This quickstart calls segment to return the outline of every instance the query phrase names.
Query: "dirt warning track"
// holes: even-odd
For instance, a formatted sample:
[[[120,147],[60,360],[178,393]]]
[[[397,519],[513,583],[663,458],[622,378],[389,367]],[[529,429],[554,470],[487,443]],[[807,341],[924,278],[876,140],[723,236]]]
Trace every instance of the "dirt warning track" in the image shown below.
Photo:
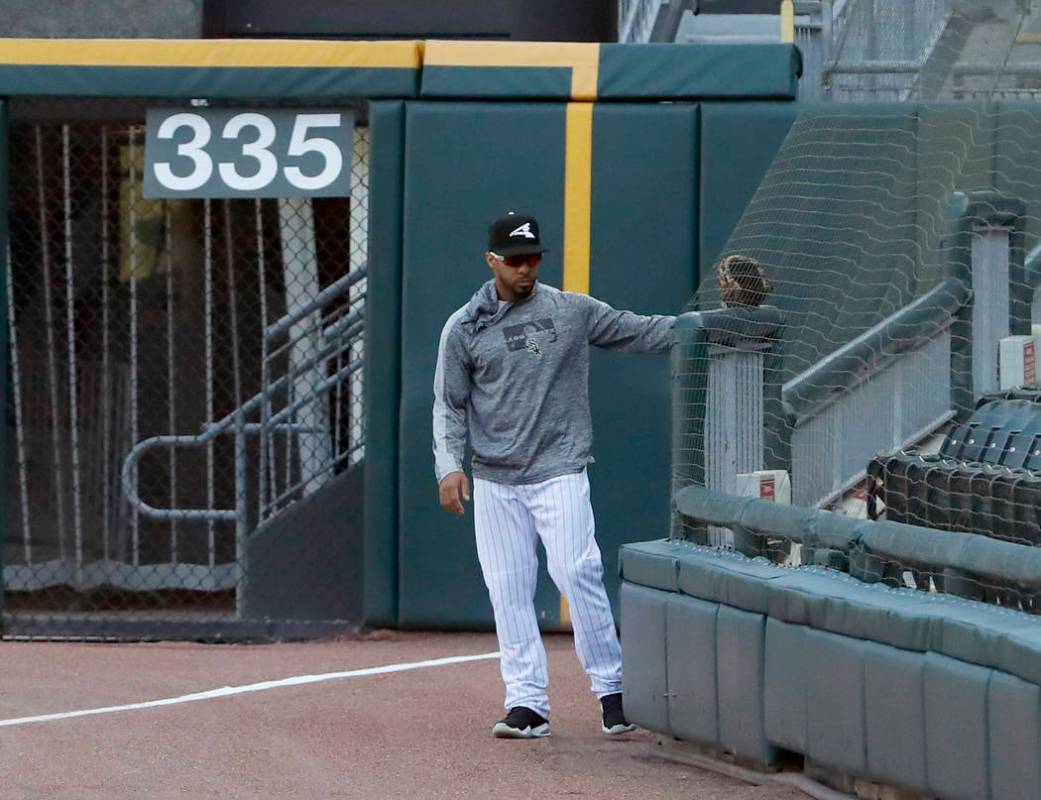
[[[575,659],[570,636],[547,637],[551,679],[552,737],[535,741],[499,741],[490,736],[490,726],[501,714],[501,689],[493,635],[379,632],[360,639],[301,644],[262,645],[0,643],[0,755],[5,800],[132,798],[306,799],[335,798],[440,798],[508,796],[518,798],[690,798],[694,800],[758,800],[806,797],[794,789],[780,786],[759,787],[655,757],[652,735],[641,731],[612,741],[599,732],[598,706]]]

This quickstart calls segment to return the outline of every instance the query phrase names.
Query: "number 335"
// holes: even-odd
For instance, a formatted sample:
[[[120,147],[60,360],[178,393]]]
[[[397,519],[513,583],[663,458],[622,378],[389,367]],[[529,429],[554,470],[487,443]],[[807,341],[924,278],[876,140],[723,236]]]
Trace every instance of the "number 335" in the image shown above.
[[[232,190],[245,192],[258,191],[268,186],[277,176],[279,169],[278,159],[270,148],[275,142],[277,130],[273,121],[262,113],[244,112],[229,118],[221,132],[221,139],[237,142],[241,138],[252,137],[243,142],[235,161],[222,161],[215,164],[221,181]],[[314,129],[339,128],[342,115],[335,113],[297,114],[294,122],[286,155],[290,157],[301,157],[313,153],[321,157],[323,166],[316,174],[305,174],[299,166],[285,166],[281,169],[285,179],[293,186],[306,192],[320,190],[330,185],[340,173],[343,166],[343,155],[335,142],[329,138],[308,134]],[[193,133],[189,140],[177,145],[177,155],[191,160],[192,168],[188,174],[176,174],[169,162],[155,162],[154,167],[155,176],[159,183],[171,190],[188,192],[199,189],[212,178],[214,170],[214,159],[206,149],[213,137],[210,122],[201,115],[186,112],[171,115],[162,122],[156,133],[158,139],[173,139],[178,129],[187,128]],[[253,171],[243,175],[238,166],[247,169],[249,162],[255,164]]]

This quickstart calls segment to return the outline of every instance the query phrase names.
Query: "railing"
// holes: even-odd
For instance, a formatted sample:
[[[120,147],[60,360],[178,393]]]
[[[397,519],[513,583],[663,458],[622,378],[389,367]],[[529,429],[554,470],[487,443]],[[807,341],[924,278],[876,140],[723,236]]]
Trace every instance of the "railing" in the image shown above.
[[[360,307],[345,311],[365,299],[351,291],[367,276],[365,267],[349,273],[263,330],[262,390],[234,410],[196,435],[167,435],[151,437],[134,445],[122,466],[122,488],[131,507],[154,519],[235,523],[236,556],[231,575],[236,591],[236,609],[241,613],[246,565],[246,546],[249,528],[246,436],[260,437],[259,500],[258,523],[277,513],[302,496],[315,490],[352,456],[352,448],[340,453],[336,447],[332,457],[318,461],[310,454],[296,450],[301,465],[294,473],[292,441],[308,435],[322,441],[330,436],[330,426],[294,421],[307,408],[328,403],[329,395],[363,367],[363,360],[349,355],[364,331],[364,310]],[[139,497],[137,466],[142,456],[151,449],[208,446],[220,435],[234,435],[235,508],[156,508]],[[288,355],[287,373],[272,381],[272,362]],[[280,465],[276,457],[275,435],[285,436],[284,460]],[[260,423],[247,422],[248,415],[260,412]],[[301,355],[300,343],[309,342],[311,351]],[[284,483],[278,486],[278,466],[283,466]],[[323,313],[336,303],[342,304],[339,312]],[[284,394],[283,406],[274,412],[274,403]],[[281,339],[285,340],[272,350],[268,345]]]
[[[625,43],[640,43],[649,41],[656,20],[661,9],[664,4],[664,0],[619,0],[619,14],[618,41]]]
[[[825,504],[863,478],[868,462],[880,448],[899,448],[915,442],[953,416],[951,384],[951,331],[958,311],[970,300],[971,292],[961,281],[949,278],[921,298],[891,316],[784,385],[781,395],[791,424],[791,464],[794,504],[799,505]]]
[[[971,412],[977,396],[997,388],[998,341],[1012,333],[1028,333],[1032,290],[1027,282],[1023,248],[1023,201],[988,193],[956,194],[949,198],[952,214],[949,277],[926,294],[786,383],[781,393],[790,432],[790,461],[794,504],[823,506],[863,479],[868,462],[879,449],[898,449],[913,444],[954,416]]]
[[[813,564],[837,569],[866,582],[884,582],[903,587],[917,570],[934,576],[932,588],[991,602],[1000,602],[1008,596],[1002,591],[1011,587],[1026,595],[1024,609],[1037,613],[1039,607],[1032,600],[1041,590],[1041,548],[1004,541],[970,533],[938,530],[898,522],[861,520],[825,510],[786,506],[753,498],[728,495],[697,486],[689,486],[676,493],[674,503],[678,514],[689,521],[733,530],[745,556],[766,555],[794,566]],[[919,588],[930,589],[924,580]]]
[[[780,419],[781,413],[775,347],[784,325],[783,315],[773,307],[734,307],[720,310],[682,314],[673,328],[672,372],[673,376],[673,492],[689,484],[708,486],[719,491],[735,491],[738,474],[775,466],[777,447],[776,432],[764,423],[764,419]]]

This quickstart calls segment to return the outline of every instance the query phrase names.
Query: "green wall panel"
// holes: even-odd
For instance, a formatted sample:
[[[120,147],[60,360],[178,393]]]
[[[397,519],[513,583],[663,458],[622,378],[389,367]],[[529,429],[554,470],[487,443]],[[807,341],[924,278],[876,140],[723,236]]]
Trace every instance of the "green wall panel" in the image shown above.
[[[363,620],[371,626],[396,624],[397,617],[397,524],[398,420],[400,387],[401,271],[401,238],[404,179],[405,105],[400,101],[379,101],[369,104],[370,153],[369,272],[367,280],[366,373],[365,381],[366,431]]]
[[[594,109],[591,221],[590,294],[616,307],[644,314],[678,314],[693,292],[697,276],[698,107],[693,104],[660,105],[598,104]],[[617,616],[619,546],[627,542],[667,535],[670,509],[670,364],[666,355],[620,353],[593,349],[590,367],[590,402],[594,425],[594,464],[589,469],[598,540],[605,564],[605,583]],[[652,140],[655,147],[640,146]]]
[[[4,354],[0,361],[0,385],[3,389],[5,401],[0,408],[0,453],[8,454],[7,439],[7,413],[9,392],[8,381],[8,347],[7,292],[11,290],[7,285],[7,254],[9,237],[8,224],[8,188],[9,140],[8,111],[6,102],[0,99],[0,297],[4,297],[0,309],[0,353]],[[8,497],[6,491],[0,493],[0,629],[2,629],[2,616],[4,608],[4,587],[3,583],[4,551],[8,538]],[[5,487],[10,486],[9,473],[13,459],[9,456],[1,461],[0,480]]]
[[[489,222],[508,209],[526,210],[539,217],[544,241],[550,249],[540,275],[546,284],[561,286],[565,109],[564,104],[408,103],[405,171],[399,498],[399,623],[407,627],[471,628],[492,626],[491,608],[480,573],[474,541],[472,505],[461,519],[440,510],[433,468],[431,421],[434,371],[440,333],[445,322],[491,274],[484,260]],[[559,620],[559,597],[543,568],[535,604],[541,619],[552,626]]]
[[[798,77],[801,73],[801,59],[797,47],[787,44],[741,44],[609,43],[601,46],[598,87],[598,98],[603,99],[679,99],[722,98],[795,99]]]
[[[532,99],[557,99],[566,101],[571,98],[572,69],[568,67],[483,67],[430,65],[423,68],[421,91],[421,97],[478,98],[495,98],[513,101]]]
[[[722,250],[794,122],[798,108],[795,104],[782,102],[740,103],[705,102],[701,104],[700,140],[701,144],[699,224],[701,269],[707,274]]]

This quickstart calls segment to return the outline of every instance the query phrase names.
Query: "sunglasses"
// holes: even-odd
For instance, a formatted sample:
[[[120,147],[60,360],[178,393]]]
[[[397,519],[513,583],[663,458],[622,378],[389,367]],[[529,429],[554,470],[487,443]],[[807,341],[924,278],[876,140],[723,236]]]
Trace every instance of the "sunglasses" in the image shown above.
[[[542,254],[538,253],[507,256],[502,256],[493,252],[493,256],[508,266],[513,267],[520,267],[526,263],[537,264],[541,262],[542,258]]]

